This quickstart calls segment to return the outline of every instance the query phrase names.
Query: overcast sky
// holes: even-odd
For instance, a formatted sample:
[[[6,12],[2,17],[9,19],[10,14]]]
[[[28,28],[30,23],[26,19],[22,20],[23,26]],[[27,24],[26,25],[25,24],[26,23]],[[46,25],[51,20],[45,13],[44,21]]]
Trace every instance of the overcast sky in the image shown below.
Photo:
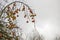
[[[27,2],[29,5],[29,7],[30,5],[32,9],[34,9],[36,14],[37,14],[36,20],[36,24],[37,30],[41,33],[39,34],[43,34],[45,36],[46,40],[54,40],[55,37],[60,35],[60,2],[59,4],[60,0],[27,0]]]
[[[36,16],[36,27],[40,34],[42,34],[45,37],[45,40],[54,40],[55,37],[60,35],[60,3],[59,2],[60,2],[60,0],[24,0],[25,3],[28,4],[33,10],[38,15]],[[33,24],[31,23],[30,24],[25,24],[28,25],[27,27],[24,27],[25,32],[29,32],[33,28]],[[9,1],[8,3],[12,0]],[[29,26],[29,27],[28,26]]]

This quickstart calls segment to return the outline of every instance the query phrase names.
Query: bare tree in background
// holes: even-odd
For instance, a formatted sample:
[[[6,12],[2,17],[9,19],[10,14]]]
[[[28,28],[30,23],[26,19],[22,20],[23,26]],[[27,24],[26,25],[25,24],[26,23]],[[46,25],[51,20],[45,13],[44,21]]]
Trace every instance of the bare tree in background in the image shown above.
[[[60,40],[60,36],[58,36],[54,39],[56,40]]]
[[[44,39],[43,35],[40,35],[38,31],[34,29],[35,30],[31,30],[33,31],[28,34],[30,35],[27,35],[27,40],[44,40]]]

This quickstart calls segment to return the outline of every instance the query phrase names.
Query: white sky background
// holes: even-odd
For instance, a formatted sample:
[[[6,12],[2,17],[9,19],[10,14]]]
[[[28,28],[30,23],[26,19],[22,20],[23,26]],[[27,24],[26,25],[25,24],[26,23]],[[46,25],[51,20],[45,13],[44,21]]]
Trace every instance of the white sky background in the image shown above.
[[[42,34],[45,38],[45,40],[54,40],[55,37],[60,35],[60,2],[59,4],[60,0],[25,0],[24,2],[30,6],[35,12],[37,14],[36,19],[36,25],[37,29],[41,35]],[[23,29],[26,29],[25,32],[29,32],[31,30],[32,26],[32,25],[29,24],[28,26],[30,27],[26,27]],[[10,2],[12,0],[8,1]]]
[[[37,21],[36,24],[37,30],[41,33],[39,34],[43,34],[46,40],[54,40],[55,37],[59,35],[60,35],[60,2],[59,4],[60,0],[27,0],[27,2],[29,5],[29,7],[30,5],[32,9],[34,9],[37,15],[36,20]]]

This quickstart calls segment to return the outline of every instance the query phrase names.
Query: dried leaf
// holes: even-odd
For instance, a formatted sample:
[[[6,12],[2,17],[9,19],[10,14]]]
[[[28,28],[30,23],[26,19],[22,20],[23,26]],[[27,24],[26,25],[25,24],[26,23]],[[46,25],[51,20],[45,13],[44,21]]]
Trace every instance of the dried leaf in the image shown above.
[[[36,14],[33,15],[36,16]]]
[[[16,16],[19,17],[19,15]]]
[[[6,18],[12,17],[13,13],[13,11],[9,11],[11,12],[7,13],[7,17]]]
[[[32,10],[29,8],[28,7],[29,12],[33,14]]]
[[[15,13],[14,11],[13,15],[17,14]]]
[[[22,11],[25,11],[25,6],[23,5]]]
[[[24,15],[24,17],[25,19],[27,15]]]
[[[26,23],[29,23],[29,21],[26,21]]]
[[[34,19],[33,16],[32,19]]]
[[[14,12],[14,13],[18,13],[19,10],[17,8]]]
[[[8,28],[12,29],[12,28],[16,27],[16,25],[12,23],[11,22],[9,26],[8,24]]]
[[[8,11],[10,9],[9,5],[8,7]]]
[[[15,20],[16,18],[16,16],[12,16],[12,20]]]
[[[10,11],[11,15],[13,14],[13,11]]]
[[[16,6],[16,3],[14,3],[13,6]]]
[[[36,16],[36,14],[31,14],[30,17],[32,17]]]
[[[32,20],[32,22],[35,22],[35,20]]]
[[[8,28],[11,28],[11,25],[8,25]]]

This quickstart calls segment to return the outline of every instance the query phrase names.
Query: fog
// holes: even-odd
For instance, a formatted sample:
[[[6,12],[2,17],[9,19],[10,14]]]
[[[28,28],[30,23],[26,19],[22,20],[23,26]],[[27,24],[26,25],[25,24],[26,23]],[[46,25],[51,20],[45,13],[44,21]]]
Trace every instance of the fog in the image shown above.
[[[59,0],[27,0],[27,2],[29,5],[29,7],[30,5],[32,9],[36,11],[35,12],[37,15],[36,20],[36,24],[37,30],[38,30],[40,34],[44,35],[45,39],[46,40],[54,40],[55,37],[60,35],[60,29],[59,31],[60,27],[60,15],[59,17],[60,13],[60,10],[59,12],[60,8],[60,5]]]
[[[60,0],[23,0],[26,4],[30,6],[30,9],[31,7],[33,11],[37,14],[36,19],[36,29],[38,30],[39,34],[43,35],[45,39],[46,40],[54,40],[56,36],[60,36],[60,2],[59,4]],[[33,24],[31,23],[27,25],[26,23],[27,27],[22,27],[25,29],[23,31],[27,34],[29,34],[29,31],[30,33],[33,27]],[[8,1],[8,3],[9,3],[9,2]]]

